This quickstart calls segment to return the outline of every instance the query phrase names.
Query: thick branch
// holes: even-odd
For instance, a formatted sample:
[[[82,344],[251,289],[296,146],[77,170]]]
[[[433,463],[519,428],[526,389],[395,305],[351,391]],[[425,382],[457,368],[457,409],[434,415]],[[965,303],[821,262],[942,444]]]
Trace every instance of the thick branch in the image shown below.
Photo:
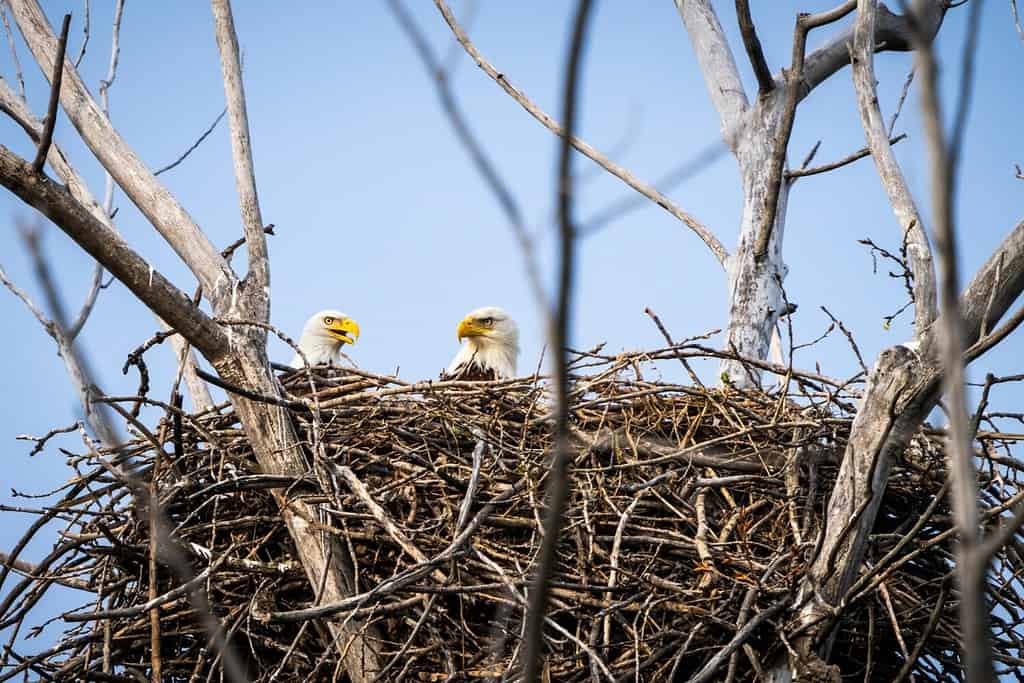
[[[748,107],[748,102],[733,55],[716,14],[709,0],[675,0],[675,5],[687,31],[702,72],[711,101],[719,115],[721,135],[732,151],[736,149],[735,135],[739,131],[741,118]]]
[[[237,37],[235,30],[230,0],[212,0],[212,6],[215,23],[216,38],[221,58],[222,75],[229,118],[229,124],[236,183],[241,209],[248,256],[248,270],[246,280],[254,291],[264,292],[269,285],[269,263],[266,243],[256,187],[249,128]],[[260,319],[265,321],[269,319],[269,300],[264,305],[264,314]]]
[[[44,176],[35,174],[30,165],[0,145],[0,184],[45,215],[132,291],[147,306],[174,327],[212,361],[227,351],[227,338],[218,326],[191,302],[186,295],[168,281],[130,247],[120,235],[99,221],[65,189]]]
[[[915,336],[920,337],[937,316],[936,282],[931,250],[921,217],[893,153],[878,102],[873,61],[873,39],[875,32],[875,18],[881,11],[876,12],[877,0],[859,0],[852,52],[853,56],[853,76],[859,110],[867,143],[897,219],[902,238],[906,241],[910,265],[914,275],[913,286],[915,309]]]
[[[851,63],[850,46],[854,37],[854,26],[851,25],[834,36],[828,43],[807,55],[799,98],[804,98],[816,87],[842,68]],[[883,2],[878,4],[875,22],[874,51],[909,51],[913,49],[911,38],[911,19],[904,15],[892,14]],[[926,0],[916,5],[925,9],[912,19],[926,36],[933,37],[940,27],[947,8],[947,0]]]
[[[65,60],[61,101],[66,114],[92,152],[134,203],[182,259],[207,291],[212,294],[229,289],[236,278],[224,260],[206,236],[168,190],[160,183],[113,127],[91,96],[73,64]],[[47,78],[54,67],[57,41],[45,16],[36,0],[10,0],[11,9],[26,42]]]

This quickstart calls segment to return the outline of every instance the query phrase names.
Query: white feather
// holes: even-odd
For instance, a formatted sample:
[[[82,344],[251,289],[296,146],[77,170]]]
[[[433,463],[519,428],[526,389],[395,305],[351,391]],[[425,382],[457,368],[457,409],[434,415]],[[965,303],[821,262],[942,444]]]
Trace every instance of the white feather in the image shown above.
[[[493,319],[493,327],[484,335],[467,337],[460,349],[449,365],[446,375],[455,375],[472,362],[485,370],[493,370],[500,380],[517,376],[517,363],[519,352],[519,332],[516,323],[503,309],[496,307],[484,307],[471,312],[466,317],[478,320],[489,318]]]
[[[306,321],[298,346],[305,355],[310,365],[330,364],[340,364],[340,353],[342,342],[329,334],[323,322],[325,316],[337,319],[348,317],[344,314],[335,310],[325,310],[317,313]],[[304,368],[302,356],[296,352],[289,365],[294,368]]]

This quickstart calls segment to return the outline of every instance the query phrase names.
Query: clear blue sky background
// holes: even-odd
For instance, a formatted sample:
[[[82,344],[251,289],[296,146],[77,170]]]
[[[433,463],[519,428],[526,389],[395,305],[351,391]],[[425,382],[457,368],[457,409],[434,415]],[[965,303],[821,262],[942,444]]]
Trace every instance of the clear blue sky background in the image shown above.
[[[383,2],[235,3],[263,216],[278,227],[271,239],[273,322],[296,336],[308,315],[325,307],[341,308],[359,321],[364,334],[350,354],[364,368],[414,379],[434,377],[456,351],[455,326],[466,311],[485,304],[502,305],[521,322],[524,371],[536,365],[544,335],[514,240],[500,211],[453,135],[422,65]],[[587,49],[580,135],[650,182],[719,141],[718,125],[683,27],[672,2],[600,2]],[[911,315],[905,314],[886,332],[881,319],[903,304],[902,283],[872,272],[870,255],[855,241],[866,236],[895,251],[901,237],[872,163],[867,159],[832,174],[800,180],[791,194],[785,248],[788,296],[801,307],[794,319],[796,342],[810,341],[827,327],[824,304],[853,330],[868,362],[884,347],[908,339]],[[581,243],[573,341],[580,348],[606,341],[611,351],[659,346],[662,339],[642,310],[653,308],[677,338],[723,326],[727,312],[725,278],[715,259],[690,231],[650,203]],[[224,106],[220,70],[208,3],[128,1],[121,33],[121,63],[111,95],[111,115],[118,129],[153,169],[169,163],[193,142]],[[978,79],[964,150],[958,211],[963,270],[967,278],[1022,216],[1023,182],[1014,178],[1013,163],[1024,162],[1020,131],[1024,45],[1014,30],[1006,3],[987,3],[977,62]],[[2,373],[7,387],[0,397],[3,502],[12,502],[9,490],[50,490],[70,475],[55,447],[30,460],[16,434],[38,434],[73,421],[79,412],[54,345],[20,302],[4,290],[0,295]],[[458,51],[454,88],[467,115],[538,234],[539,257],[550,271],[556,140]],[[557,117],[571,2],[483,2],[470,31],[477,46],[510,80]],[[161,177],[218,246],[230,243],[242,232],[224,123],[182,166]],[[119,374],[125,355],[155,330],[153,318],[117,284],[104,293],[81,339],[108,393],[133,391],[138,379]],[[800,108],[789,153],[795,165],[820,138],[817,162],[831,161],[864,146],[848,68],[817,89]],[[711,228],[731,250],[735,240],[741,201],[735,161],[726,154],[668,195]],[[761,39],[773,71],[788,63],[794,13],[829,8],[834,0],[753,3]],[[135,248],[186,291],[196,283],[129,201],[117,196],[118,225]],[[35,214],[4,191],[0,196],[0,261],[12,279],[42,301],[13,224]],[[77,306],[88,286],[92,263],[69,239],[51,227],[45,241],[70,307]],[[911,133],[896,153],[926,215],[928,174],[914,87],[897,130]],[[92,36],[81,72],[95,94],[107,67],[113,1],[92,2]],[[578,205],[583,220],[632,192],[580,156],[575,164],[587,177]],[[967,11],[950,11],[939,40],[947,111],[952,111]],[[797,364],[845,377],[857,367],[844,339],[838,334],[797,356]],[[892,112],[911,62],[909,55],[886,53],[876,59],[885,116]],[[102,197],[102,173],[62,116],[55,136]],[[429,0],[407,3],[436,50],[447,55],[454,41]],[[1020,332],[973,371],[1019,372]],[[19,40],[30,105],[41,116],[48,94],[40,74]],[[69,52],[77,54],[81,41],[81,2],[44,2],[53,25],[66,10],[75,13]],[[754,82],[738,36],[731,3],[717,3],[749,90]],[[170,368],[166,350],[149,353],[155,394],[166,393]],[[0,528],[0,548],[10,548],[30,520],[8,514]],[[0,142],[26,155],[31,152],[20,130],[6,120],[0,126]],[[0,60],[3,77],[12,82],[15,71],[5,45]],[[275,340],[271,355],[286,363],[291,352]],[[813,49],[835,29],[824,29],[809,39]],[[46,544],[35,544],[28,559],[46,552]],[[81,443],[70,437],[61,444],[75,451]]]

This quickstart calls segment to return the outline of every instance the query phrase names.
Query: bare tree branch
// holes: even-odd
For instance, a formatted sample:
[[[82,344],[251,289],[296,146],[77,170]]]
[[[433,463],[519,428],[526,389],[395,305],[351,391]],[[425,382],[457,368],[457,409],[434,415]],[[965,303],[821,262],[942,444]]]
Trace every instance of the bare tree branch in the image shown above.
[[[123,15],[125,0],[116,0],[111,32],[111,50],[106,77],[99,82],[100,105],[105,116],[110,120],[109,101],[109,91],[116,79],[120,50],[120,31]],[[114,186],[114,180],[109,170],[105,170],[105,186],[103,204],[104,211],[109,216],[113,216]]]
[[[58,105],[63,73],[63,63],[65,55],[71,16],[66,14],[63,20],[60,38],[58,42],[55,62],[51,79],[51,91],[43,128],[39,141],[36,155],[32,163],[33,170],[37,173],[41,172],[49,151],[58,113]]]
[[[60,187],[44,176],[35,174],[28,163],[20,159],[5,147],[0,146],[0,183],[60,226],[86,251],[122,282],[151,309],[170,323],[209,358],[216,359],[228,351],[227,338],[218,325],[193,305],[188,297],[170,283],[128,245],[119,234],[99,221]]]
[[[532,239],[528,231],[520,209],[512,193],[499,174],[496,167],[471,129],[453,93],[448,73],[436,56],[401,0],[389,0],[389,4],[400,26],[404,30],[434,81],[441,104],[459,140],[467,151],[480,174],[496,199],[508,221],[521,251],[529,282],[536,302],[546,314],[549,306],[536,258]]]
[[[198,148],[213,131],[227,113],[227,108],[224,108],[211,124],[196,140],[188,149],[172,162],[160,168],[154,172],[154,176],[158,176],[175,168],[186,160],[189,155]]]
[[[688,33],[700,66],[711,101],[719,115],[721,135],[729,148],[735,152],[737,143],[736,136],[741,126],[741,120],[748,107],[748,100],[740,78],[733,54],[729,46],[717,16],[709,0],[673,0]]]
[[[777,221],[778,204],[781,196],[781,185],[784,180],[784,170],[787,150],[795,118],[795,114],[799,99],[799,84],[803,74],[807,36],[810,30],[838,20],[850,12],[856,4],[856,0],[849,0],[835,9],[816,14],[798,14],[795,26],[790,70],[784,75],[785,91],[779,123],[775,130],[765,196],[765,208],[761,215],[761,222],[757,229],[753,255],[755,259],[762,259],[767,251],[773,228]]]
[[[74,62],[76,70],[84,58],[90,38],[90,20],[91,16],[89,0],[83,0],[83,40],[78,54]]]
[[[917,9],[914,16],[893,14],[883,3],[879,2],[874,20],[875,29],[872,52],[895,51],[908,51],[913,49],[911,36],[912,25],[916,25],[923,35],[933,37],[941,26],[947,7],[947,0],[926,0],[916,5]],[[799,96],[802,100],[816,87],[842,68],[851,63],[850,45],[854,39],[855,25],[851,25],[834,35],[826,44],[807,55]]]
[[[877,0],[859,0],[852,47],[853,76],[859,110],[868,145],[897,220],[901,234],[907,242],[909,259],[914,276],[915,334],[920,336],[936,318],[937,310],[935,273],[930,248],[922,219],[890,146],[886,129],[878,102],[873,61],[873,56],[876,16],[882,13]]]
[[[752,19],[748,0],[735,0],[736,11],[743,42],[759,85],[759,91],[762,95],[772,90],[776,85],[766,61],[765,56]]]
[[[210,241],[168,190],[160,184],[138,156],[121,137],[92,98],[73,65],[65,61],[64,70],[64,86],[61,91],[61,101],[66,113],[86,144],[134,203],[182,259],[203,285],[205,290],[212,293],[230,289],[236,278]],[[16,21],[25,40],[44,72],[48,74],[54,67],[57,41],[37,0],[9,0]]]
[[[722,264],[728,256],[728,251],[711,231],[693,216],[677,206],[656,189],[637,179],[629,172],[574,135],[569,142],[576,149],[638,192],[654,202],[686,225],[700,237]],[[521,91],[513,86],[506,77],[481,55],[457,21],[444,0],[434,0],[435,4],[460,43],[477,65],[536,120],[558,136],[565,136],[563,128],[535,104]]]
[[[20,63],[14,38],[7,12],[8,6],[7,0],[0,0],[0,20],[2,20],[6,37],[15,69],[15,76],[19,86],[20,99],[25,100],[25,84],[22,69]]]
[[[973,460],[973,440],[966,400],[964,358],[964,325],[958,296],[960,288],[954,211],[956,166],[971,90],[973,57],[981,3],[977,0],[971,6],[971,19],[965,49],[961,96],[953,133],[948,147],[944,132],[938,86],[937,65],[931,37],[920,38],[916,53],[920,73],[921,105],[931,172],[932,211],[941,277],[941,314],[939,318],[946,411],[949,418],[949,434],[946,451],[951,483],[952,506],[959,533],[957,548],[957,571],[960,587],[960,625],[963,635],[963,651],[967,680],[972,683],[988,683],[995,680],[985,587],[989,556],[981,543],[979,523],[977,474]]]
[[[216,37],[221,58],[222,74],[227,102],[228,116],[237,189],[241,208],[248,259],[248,271],[244,279],[250,287],[263,295],[262,310],[256,312],[262,322],[269,320],[269,288],[270,281],[268,253],[256,186],[242,72],[239,57],[239,48],[234,26],[230,0],[212,0]]]
[[[544,521],[544,534],[530,593],[530,603],[526,616],[526,627],[522,652],[524,681],[538,681],[543,658],[543,627],[565,507],[569,492],[569,466],[571,462],[571,450],[569,418],[569,400],[568,355],[576,233],[574,207],[571,141],[577,120],[578,90],[583,50],[592,5],[591,0],[580,0],[577,8],[565,74],[562,117],[566,127],[559,151],[558,202],[560,231],[558,290],[552,332],[556,402],[554,410],[554,455],[547,484],[546,497],[548,503]]]
[[[814,167],[798,169],[798,170],[787,171],[785,175],[787,179],[792,179],[814,175],[832,171],[864,158],[871,155],[871,150],[865,147],[857,151],[834,162]],[[906,139],[907,135],[905,133],[889,139],[889,145],[894,145]]]

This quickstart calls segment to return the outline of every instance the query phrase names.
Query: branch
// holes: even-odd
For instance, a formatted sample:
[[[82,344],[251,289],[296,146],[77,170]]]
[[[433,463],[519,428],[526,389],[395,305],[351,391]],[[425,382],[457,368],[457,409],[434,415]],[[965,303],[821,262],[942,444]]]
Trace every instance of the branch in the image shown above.
[[[971,69],[981,3],[977,0],[971,6],[971,17],[964,61],[965,72],[961,84],[961,100],[951,141],[947,143],[944,133],[938,85],[938,68],[931,38],[917,36],[917,60],[921,74],[921,108],[931,172],[932,210],[941,277],[941,316],[939,320],[946,409],[949,419],[949,434],[946,448],[953,512],[959,534],[956,550],[956,566],[960,591],[959,610],[964,664],[968,681],[981,683],[995,680],[992,646],[985,592],[985,581],[990,557],[980,538],[977,475],[973,460],[973,435],[966,400],[964,354],[964,323],[959,300],[959,269],[954,220],[955,174],[960,142],[970,96]],[[989,297],[985,307],[989,308],[994,297]],[[996,271],[1003,270],[1001,261]]]
[[[35,174],[28,164],[0,144],[0,184],[48,217],[135,294],[147,306],[170,324],[211,360],[221,357],[228,349],[227,339],[222,330],[181,292],[132,249],[118,233],[98,220],[63,188],[44,176]]]
[[[547,309],[547,298],[534,252],[534,246],[517,202],[498,172],[493,162],[486,154],[483,147],[474,135],[453,94],[448,73],[430,48],[425,37],[407,11],[401,0],[390,0],[389,4],[400,26],[406,33],[434,81],[438,96],[458,139],[466,150],[509,222],[523,257],[528,279],[535,299],[543,311]]]
[[[859,0],[852,47],[853,77],[859,111],[867,142],[896,217],[901,233],[908,246],[908,256],[914,276],[915,336],[920,337],[937,316],[936,284],[930,248],[922,219],[890,146],[887,132],[878,102],[873,61],[873,38],[876,30],[875,25],[877,0]]]
[[[264,321],[269,319],[269,262],[256,186],[249,128],[237,37],[235,30],[230,0],[212,0],[216,37],[221,59],[221,66],[228,112],[228,116],[236,183],[241,209],[248,256],[248,270],[245,279],[251,290],[263,294],[257,315]]]
[[[173,169],[185,161],[190,154],[198,148],[213,131],[222,119],[227,113],[227,108],[225,108],[218,115],[213,122],[196,140],[188,149],[172,162],[160,168],[154,172],[154,176],[158,176]]]
[[[142,161],[118,133],[90,95],[74,66],[64,61],[64,86],[60,93],[64,110],[88,147],[134,203],[185,263],[216,302],[218,293],[229,290],[237,279],[207,237],[168,190],[160,184]],[[57,41],[37,0],[10,0],[12,11],[24,38],[44,72],[54,68]]]
[[[37,152],[32,164],[33,171],[37,173],[41,172],[49,151],[55,126],[63,73],[63,65],[67,42],[71,15],[65,14],[62,25],[61,33],[57,49],[57,54],[51,78],[51,89],[47,112],[43,129],[39,142]]]
[[[755,259],[762,259],[766,254],[778,211],[778,206],[784,174],[786,154],[795,118],[795,113],[799,100],[799,86],[804,70],[807,35],[813,29],[838,20],[853,10],[857,0],[849,0],[837,8],[816,14],[798,14],[795,26],[790,70],[784,75],[785,93],[780,121],[775,133],[775,138],[772,142],[772,154],[765,198],[765,210],[761,216],[761,224],[757,227],[754,253]]]
[[[748,0],[735,0],[736,12],[743,42],[759,85],[759,94],[766,94],[775,88],[775,82],[766,61],[762,46],[757,35],[755,26],[752,19]]]
[[[722,264],[729,253],[711,231],[694,217],[677,206],[656,189],[639,180],[624,168],[613,162],[600,152],[576,136],[569,136],[569,143],[574,148],[635,190],[660,206],[696,233]],[[513,86],[508,79],[481,55],[457,21],[444,0],[433,0],[458,41],[477,65],[483,71],[535,119],[559,137],[567,135],[562,127],[528,98],[524,93]]]
[[[791,180],[796,178],[814,175],[832,171],[864,158],[871,155],[871,151],[867,146],[855,152],[834,162],[814,167],[800,169],[786,172],[785,177]],[[906,139],[908,134],[903,133],[888,140],[889,145],[894,145]]]
[[[872,50],[876,52],[912,50],[911,31],[914,23],[926,37],[933,37],[941,26],[947,7],[947,0],[925,0],[914,5],[924,9],[915,16],[899,15],[891,13],[884,3],[878,3],[875,21],[875,29]],[[815,88],[842,68],[851,63],[850,45],[854,38],[855,26],[851,25],[838,33],[825,45],[807,55],[799,96],[801,100]]]
[[[702,72],[711,101],[719,115],[721,134],[728,146],[735,151],[736,136],[740,129],[739,123],[748,106],[748,102],[733,55],[716,14],[709,0],[674,0],[678,12],[687,31]]]
[[[563,100],[563,118],[567,130],[560,144],[558,190],[557,195],[560,228],[559,279],[552,337],[554,356],[556,401],[554,411],[554,455],[546,492],[548,504],[545,514],[543,539],[537,560],[537,569],[532,584],[524,637],[523,660],[524,681],[538,681],[543,657],[543,629],[551,582],[556,562],[556,552],[569,491],[568,469],[571,459],[569,416],[569,401],[568,354],[576,232],[573,214],[573,185],[571,139],[576,125],[581,58],[591,11],[591,0],[579,0],[567,61]]]

